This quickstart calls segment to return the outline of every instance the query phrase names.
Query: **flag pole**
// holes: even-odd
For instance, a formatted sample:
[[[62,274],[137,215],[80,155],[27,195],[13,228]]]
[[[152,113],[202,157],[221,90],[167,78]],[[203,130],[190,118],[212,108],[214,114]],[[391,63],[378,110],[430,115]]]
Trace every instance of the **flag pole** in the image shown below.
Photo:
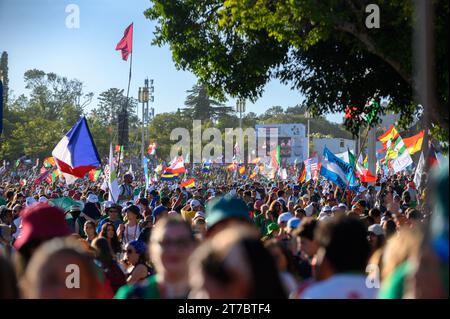
[[[130,86],[132,74],[132,63],[133,51],[131,51],[130,54],[130,63],[129,72],[128,83],[126,99],[125,106],[122,110],[122,114],[126,114],[128,106],[129,100],[129,96]],[[120,164],[122,148],[120,144],[119,146],[119,154],[118,163],[116,171],[116,175],[118,178],[120,171]],[[124,128],[122,126],[122,129],[120,133],[120,140],[123,141]],[[132,34],[131,33],[131,43],[133,40]]]
[[[354,173],[359,158],[362,152],[362,149],[367,140],[369,134],[370,128],[370,124],[369,127],[368,126],[367,131],[363,140],[362,147],[359,147],[357,156],[355,162],[352,166],[352,173]],[[348,179],[346,185],[345,191],[344,191],[341,199],[341,203],[343,201],[349,186],[350,180],[351,179]]]

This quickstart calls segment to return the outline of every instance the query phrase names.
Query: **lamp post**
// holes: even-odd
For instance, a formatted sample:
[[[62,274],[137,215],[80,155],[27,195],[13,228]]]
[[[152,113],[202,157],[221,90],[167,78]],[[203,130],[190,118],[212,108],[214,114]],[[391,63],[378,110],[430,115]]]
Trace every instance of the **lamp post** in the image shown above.
[[[306,119],[307,119],[307,159],[310,158],[310,115],[308,111],[306,110],[304,114]]]
[[[246,103],[244,99],[238,99],[236,103],[236,112],[239,112],[239,127],[242,128],[242,113],[245,113],[246,109]]]
[[[144,126],[148,124],[149,116],[149,110],[148,103],[149,101],[153,102],[154,98],[153,94],[154,90],[153,84],[153,80],[150,80],[150,87],[149,84],[149,80],[145,79],[144,83],[144,87],[139,87],[138,98],[139,102],[142,103],[142,110],[141,133],[141,161],[143,165],[144,154],[145,134]],[[152,114],[154,114],[154,111],[152,107]]]

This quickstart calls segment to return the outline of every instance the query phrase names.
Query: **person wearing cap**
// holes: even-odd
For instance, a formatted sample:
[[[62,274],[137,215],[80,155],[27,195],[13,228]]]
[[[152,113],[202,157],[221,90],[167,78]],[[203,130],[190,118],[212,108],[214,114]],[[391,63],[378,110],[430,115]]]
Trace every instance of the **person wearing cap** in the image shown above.
[[[100,219],[101,215],[98,202],[98,198],[95,194],[91,193],[87,196],[87,201],[84,206],[82,210],[82,214],[83,213],[91,218],[92,220],[97,221]]]
[[[119,202],[133,200],[133,186],[132,188],[133,177],[130,173],[126,173],[123,177],[123,182],[124,183],[119,186],[119,193],[118,200]]]
[[[287,225],[287,233],[290,235],[292,235],[294,230],[298,228],[301,222],[300,218],[295,217],[292,217],[288,220]]]
[[[207,229],[206,226],[206,214],[202,211],[197,211],[193,219],[192,220],[192,230],[199,240],[201,240],[205,238]]]
[[[102,227],[106,222],[110,222],[114,224],[115,228],[115,229],[119,229],[120,225],[123,224],[123,220],[120,218],[122,217],[120,211],[121,211],[119,206],[115,204],[111,204],[113,205],[107,205],[110,207],[106,207],[105,210],[108,216],[100,220],[97,227],[97,233],[100,233]]]
[[[170,200],[168,197],[162,196],[161,199],[161,204],[154,209],[152,213],[153,223],[154,224],[156,224],[158,221],[159,220],[167,215],[170,210],[169,208]]]
[[[248,207],[243,200],[229,195],[227,195],[220,198],[216,198],[209,203],[206,208],[207,237],[212,237],[220,231],[237,224],[241,225],[252,226],[249,213]]]
[[[120,224],[117,231],[117,235],[123,246],[134,240],[138,240],[141,231],[140,227],[138,223],[138,219],[141,218],[139,207],[135,205],[130,205],[125,208],[125,212],[127,220],[126,224]]]
[[[280,239],[286,238],[287,236],[287,222],[293,217],[291,213],[287,212],[283,213],[278,216],[277,222],[280,227]]]
[[[65,220],[64,213],[61,209],[44,203],[38,203],[24,209],[22,212],[22,220],[20,234],[14,243],[14,247],[17,251],[19,263],[17,268],[19,276],[21,276],[25,270],[36,248],[46,241],[56,237],[64,237],[68,236],[72,233]]]
[[[190,224],[192,224],[192,220],[197,212],[202,210],[201,204],[199,200],[195,199],[192,199],[188,201],[188,202],[181,210],[181,214],[182,218]]]
[[[368,227],[368,237],[367,237],[371,247],[371,255],[383,247],[384,247],[386,241],[385,238],[385,234],[383,228],[378,224],[374,224]]]

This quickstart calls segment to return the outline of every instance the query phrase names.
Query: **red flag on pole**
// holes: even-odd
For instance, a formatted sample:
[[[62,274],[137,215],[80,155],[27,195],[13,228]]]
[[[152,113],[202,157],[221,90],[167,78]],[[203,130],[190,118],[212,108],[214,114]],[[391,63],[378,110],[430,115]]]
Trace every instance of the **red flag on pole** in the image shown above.
[[[116,50],[121,50],[123,60],[127,61],[129,55],[132,51],[132,41],[133,27],[133,23],[132,23],[125,29],[123,38],[120,40],[116,47]]]

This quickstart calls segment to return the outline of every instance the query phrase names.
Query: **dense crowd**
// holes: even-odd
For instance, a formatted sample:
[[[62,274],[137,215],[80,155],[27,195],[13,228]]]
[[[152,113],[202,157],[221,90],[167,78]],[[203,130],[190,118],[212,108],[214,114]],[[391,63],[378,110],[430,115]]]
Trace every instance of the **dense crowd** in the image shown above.
[[[69,186],[59,183],[35,185],[21,184],[19,177],[3,172],[0,187],[0,298],[337,298],[448,298],[448,164],[423,177],[422,188],[416,187],[411,174],[398,174],[379,179],[375,185],[363,186],[356,192],[341,188],[321,178],[302,183],[292,180],[280,181],[232,179],[227,173],[210,172],[192,188],[185,188],[174,182],[154,182],[146,190],[141,179],[128,173],[122,176],[118,202],[108,201],[108,194],[101,184],[84,179]]]

